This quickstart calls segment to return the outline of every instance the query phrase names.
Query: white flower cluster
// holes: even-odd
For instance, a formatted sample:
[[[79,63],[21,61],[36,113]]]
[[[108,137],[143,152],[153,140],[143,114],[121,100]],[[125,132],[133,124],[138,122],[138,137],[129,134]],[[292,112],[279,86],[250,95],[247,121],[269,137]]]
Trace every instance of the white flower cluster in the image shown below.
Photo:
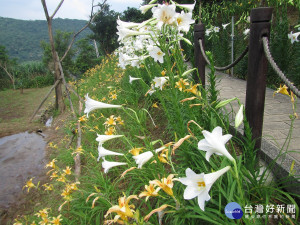
[[[188,32],[191,24],[195,22],[192,18],[192,11],[195,5],[196,4],[182,4],[182,5],[172,2],[172,4],[153,4],[145,5],[140,7],[141,12],[144,13],[151,9],[153,14],[152,18],[141,23],[125,22],[118,19],[117,22],[118,36],[119,36],[118,40],[121,46],[117,51],[119,55],[119,66],[124,68],[128,65],[138,68],[145,58],[152,57],[156,61],[160,63],[164,63],[164,56],[166,53],[162,51],[158,40],[165,26],[168,26],[173,32],[176,31],[179,38],[183,36],[182,32]],[[179,13],[176,12],[176,6],[184,10]]]

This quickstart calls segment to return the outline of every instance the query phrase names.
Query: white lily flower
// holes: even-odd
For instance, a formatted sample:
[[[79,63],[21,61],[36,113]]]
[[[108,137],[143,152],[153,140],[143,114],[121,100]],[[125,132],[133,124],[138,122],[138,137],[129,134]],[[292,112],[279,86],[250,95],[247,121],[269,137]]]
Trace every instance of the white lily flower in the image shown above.
[[[139,10],[140,10],[142,14],[144,14],[150,9],[157,5],[158,4],[151,4],[147,5],[144,5],[139,8]]]
[[[243,111],[244,107],[243,103],[240,107],[240,108],[237,114],[236,113],[235,122],[235,126],[236,128],[240,126],[243,121]]]
[[[132,81],[138,80],[142,78],[138,78],[129,76],[129,83],[132,84]]]
[[[184,9],[188,10],[189,14],[190,12],[191,14],[194,9],[196,2],[195,0],[194,3],[195,4],[176,4],[176,6],[177,6]]]
[[[108,150],[101,146],[103,145],[99,144],[98,149],[98,156],[97,160],[98,162],[100,158],[110,155],[123,155],[125,154],[115,152]]]
[[[208,28],[205,32],[205,35],[209,36],[212,31],[211,27],[209,30]]]
[[[189,200],[198,197],[198,204],[200,208],[204,211],[205,205],[205,201],[209,201],[210,197],[209,193],[210,189],[216,180],[225,173],[232,167],[228,166],[216,172],[215,172],[207,174],[201,173],[202,174],[197,174],[189,168],[186,169],[186,177],[184,178],[179,178],[179,180],[182,184],[187,185],[187,186],[184,192],[184,199]]]
[[[131,28],[136,27],[140,25],[140,23],[128,22],[127,22],[120,20],[119,16],[117,22],[119,28],[129,28],[127,29]]]
[[[225,146],[226,143],[231,139],[232,135],[228,134],[222,136],[222,128],[218,126],[210,133],[210,132],[205,130],[203,131],[202,132],[205,138],[198,143],[198,149],[201,150],[206,151],[206,155],[205,157],[208,162],[211,156],[211,155],[215,153],[219,155],[223,155],[227,157],[230,161],[234,161],[234,159],[227,150]]]
[[[214,27],[213,30],[215,32],[219,32],[220,28],[218,27]]]
[[[87,113],[87,117],[88,119],[88,114],[92,111],[96,109],[109,108],[120,108],[123,106],[119,105],[114,105],[100,102],[92,99],[88,97],[88,94],[86,94],[85,107],[84,113]]]
[[[168,77],[155,77],[153,80],[155,84],[154,87],[159,88],[162,90],[164,84],[168,81]]]
[[[222,24],[223,29],[227,29],[225,28],[231,23],[226,23],[228,24]]]
[[[146,151],[148,152],[145,152],[136,156],[133,156],[133,157],[138,165],[138,168],[141,169],[141,167],[153,157],[153,153],[150,151]]]
[[[155,17],[158,21],[157,26],[160,30],[163,24],[172,25],[175,20],[176,10],[175,12],[176,6],[173,4],[168,5],[166,4],[162,4],[152,8],[153,16],[154,19]]]
[[[295,41],[298,42],[300,41],[297,39],[300,34],[300,32],[294,33],[291,31],[289,35],[288,33],[288,38],[292,40],[291,41],[292,45]]]
[[[192,19],[192,13],[184,13],[182,10],[180,15],[178,12],[176,15],[176,21],[178,28],[179,31],[182,31],[187,33],[188,32],[190,28],[190,24],[192,24],[196,21]]]
[[[143,32],[131,30],[127,28],[120,28],[117,33],[119,36],[118,41],[121,41],[131,36],[144,35],[149,35],[149,32]]]
[[[250,31],[250,29],[246,29],[243,33],[244,35],[248,35]]]
[[[118,162],[114,162],[106,161],[104,158],[104,161],[102,163],[102,168],[104,169],[104,173],[106,173],[110,170],[109,169],[116,166],[127,165],[127,163]]]
[[[165,53],[163,53],[159,47],[155,46],[150,46],[146,49],[148,50],[150,55],[154,60],[154,61],[158,61],[158,62],[162,63],[164,62],[163,55],[164,57]]]
[[[97,134],[96,142],[97,140],[99,143],[99,145],[101,145],[105,142],[112,139],[120,137],[122,137],[125,135],[101,135]]]

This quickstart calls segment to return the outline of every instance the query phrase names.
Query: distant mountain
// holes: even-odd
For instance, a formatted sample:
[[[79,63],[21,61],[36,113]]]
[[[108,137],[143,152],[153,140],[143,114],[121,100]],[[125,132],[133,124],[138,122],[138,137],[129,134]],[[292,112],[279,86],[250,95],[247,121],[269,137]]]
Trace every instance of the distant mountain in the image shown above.
[[[10,57],[17,58],[19,62],[21,62],[41,60],[43,53],[40,43],[42,40],[49,41],[48,28],[46,20],[20,20],[0,17],[0,45],[4,45]],[[60,30],[70,32],[77,32],[88,22],[83,20],[65,19],[58,18],[53,20],[53,30]],[[86,36],[91,33],[90,29],[88,28],[81,33],[77,39],[78,40]]]

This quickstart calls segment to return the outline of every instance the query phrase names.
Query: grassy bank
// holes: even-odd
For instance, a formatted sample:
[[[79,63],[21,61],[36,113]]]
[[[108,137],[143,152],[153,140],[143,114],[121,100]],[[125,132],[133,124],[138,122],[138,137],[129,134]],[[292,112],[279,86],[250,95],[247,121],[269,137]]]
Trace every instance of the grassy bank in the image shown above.
[[[161,218],[165,224],[229,224],[241,221],[245,224],[265,224],[267,219],[249,219],[231,220],[224,215],[224,208],[228,202],[237,202],[243,207],[258,204],[264,205],[287,204],[298,207],[291,194],[287,193],[274,181],[267,180],[268,173],[265,169],[263,175],[259,175],[260,169],[253,154],[253,146],[250,140],[240,140],[234,137],[225,146],[233,158],[213,155],[208,163],[204,152],[196,147],[204,137],[201,131],[206,130],[211,131],[219,124],[223,129],[223,137],[227,139],[228,119],[219,115],[216,103],[214,86],[210,86],[207,92],[202,92],[202,97],[189,92],[180,91],[178,87],[168,84],[154,95],[145,95],[151,86],[147,82],[147,72],[145,68],[138,69],[132,68],[125,70],[119,69],[116,57],[109,57],[102,64],[86,72],[82,80],[75,84],[83,98],[87,92],[92,99],[114,105],[122,105],[122,108],[113,109],[105,108],[91,111],[88,116],[83,114],[77,115],[77,119],[70,122],[65,121],[58,128],[65,131],[65,135],[55,142],[49,144],[51,156],[47,167],[49,180],[39,185],[35,179],[29,193],[39,193],[40,198],[33,208],[34,213],[18,217],[16,224],[36,224],[46,222],[50,224],[105,224],[125,222],[127,224],[158,224]],[[207,202],[204,210],[200,209],[196,199],[185,201],[183,195],[186,186],[182,185],[177,179],[185,177],[187,167],[199,174],[217,172],[222,168],[230,170],[217,181],[210,192],[211,200]],[[100,144],[104,148],[123,155],[109,155],[99,158],[102,150],[99,150],[100,142],[96,140],[97,135],[111,134],[124,136]],[[77,148],[75,140],[68,146],[77,127],[77,120],[81,120],[82,138],[81,148]],[[74,174],[74,156],[78,152],[81,157],[81,174],[77,183]],[[149,153],[151,157],[140,165],[134,158],[134,154],[139,155]],[[139,80],[129,82],[129,75],[141,76],[146,82]],[[110,168],[106,167],[109,162],[122,163]],[[213,72],[209,83],[215,84]],[[125,215],[121,210],[122,206],[127,210]],[[284,224],[288,223],[284,218],[279,220]],[[156,70],[152,75],[158,74]],[[32,184],[28,183],[26,189]]]

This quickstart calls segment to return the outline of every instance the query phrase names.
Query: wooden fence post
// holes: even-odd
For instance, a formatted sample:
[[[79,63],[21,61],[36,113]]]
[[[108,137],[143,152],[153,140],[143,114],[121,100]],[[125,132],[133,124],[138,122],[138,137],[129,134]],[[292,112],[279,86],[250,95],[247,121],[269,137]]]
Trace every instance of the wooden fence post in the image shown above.
[[[205,87],[205,67],[206,63],[204,58],[201,53],[199,42],[199,38],[203,40],[203,46],[204,44],[205,32],[205,28],[204,24],[196,24],[194,27],[194,51],[195,61],[195,65],[198,70],[198,71],[201,81],[202,86]],[[198,77],[195,77],[195,82],[198,83],[200,81]]]
[[[270,34],[270,29],[271,25],[270,22],[272,15],[273,8],[263,7],[261,8],[252,9],[250,15],[250,33],[249,42],[248,75],[247,79],[246,100],[245,110],[247,119],[252,130],[253,137],[256,141],[255,148],[257,149],[261,147],[261,142],[263,122],[264,108],[265,100],[266,82],[267,68],[268,64],[264,51],[263,46],[262,37],[265,36],[269,38]]]

